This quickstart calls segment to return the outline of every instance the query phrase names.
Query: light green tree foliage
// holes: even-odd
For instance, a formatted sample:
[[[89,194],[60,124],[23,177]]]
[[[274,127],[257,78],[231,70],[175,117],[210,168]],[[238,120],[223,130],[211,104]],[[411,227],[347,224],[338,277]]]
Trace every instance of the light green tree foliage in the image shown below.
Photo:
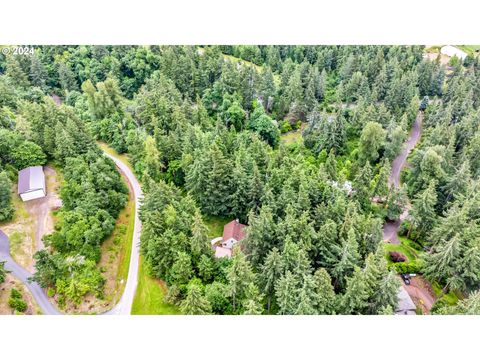
[[[14,213],[14,209],[11,204],[11,200],[12,184],[6,172],[0,172],[0,222],[5,221],[12,219]]]
[[[452,308],[448,309],[448,313],[458,315],[458,314],[465,315],[480,315],[480,291],[478,290],[471,293],[466,299],[460,300],[458,304]]]
[[[375,122],[370,121],[364,127],[361,134],[359,148],[360,158],[364,161],[376,162],[379,156],[379,150],[384,146],[384,142],[386,137],[386,132],[381,125]]]
[[[275,235],[275,225],[271,209],[267,206],[263,206],[257,216],[252,213],[249,220],[249,226],[246,237],[244,241],[245,250],[254,266],[258,266],[271,249],[275,246],[277,239]]]
[[[365,261],[365,266],[363,270],[357,267],[352,276],[347,281],[347,287],[344,295],[342,295],[340,306],[343,313],[360,314],[376,314],[383,313],[386,307],[396,308],[398,291],[400,286],[399,280],[393,271],[389,271],[387,267],[387,263],[382,251],[377,251],[377,254],[370,254]]]
[[[244,301],[243,300],[244,315],[259,315],[263,313],[262,295],[261,295],[259,290],[257,286],[252,282],[248,286],[246,292],[246,297]]]
[[[250,264],[243,253],[241,251],[237,251],[232,258],[232,262],[229,268],[226,276],[229,290],[229,294],[232,300],[233,311],[236,311],[239,306],[248,298],[249,293],[248,293],[250,284],[254,281],[254,274]]]
[[[42,150],[42,148],[33,142],[26,141],[13,150],[12,155],[12,159],[14,164],[18,169],[22,169],[31,166],[45,165],[46,161],[46,156]]]
[[[1,262],[0,263],[0,283],[1,285],[4,281],[5,282],[8,271],[5,268],[5,261]]]
[[[213,313],[218,314],[228,314],[232,313],[231,299],[229,296],[229,292],[228,285],[217,281],[214,282],[205,286],[205,295],[207,299],[211,305]]]
[[[205,296],[203,287],[201,283],[194,278],[187,286],[187,295],[180,305],[181,312],[187,315],[206,315],[211,313],[211,305],[208,300]]]
[[[385,205],[386,211],[386,217],[390,220],[398,220],[404,211],[407,204],[408,198],[404,186],[396,187],[392,186],[390,187],[390,191],[387,197]]]
[[[412,219],[412,225],[420,238],[424,238],[435,226],[437,220],[437,216],[435,211],[435,207],[437,203],[436,182],[433,180],[427,188],[416,196],[412,203],[412,209],[410,212]]]
[[[316,284],[317,302],[317,308],[318,314],[325,314],[327,315],[334,314],[336,310],[336,297],[330,276],[326,270],[322,268],[318,268],[315,272],[314,276],[314,280]]]
[[[163,166],[160,159],[160,153],[157,147],[156,143],[155,138],[151,137],[152,136],[148,136],[145,140],[145,161],[144,159],[145,166],[145,171],[148,176],[157,182],[160,179]]]
[[[192,263],[190,255],[184,252],[179,252],[175,261],[170,271],[170,275],[172,279],[172,283],[180,285],[188,283],[193,274]]]
[[[296,312],[298,304],[298,281],[296,277],[288,270],[277,282],[275,286],[276,302],[279,308],[278,314],[293,314]]]
[[[280,253],[277,248],[273,248],[268,254],[263,265],[261,269],[260,278],[261,288],[263,292],[267,297],[267,311],[270,312],[271,305],[273,294],[274,296],[275,285],[277,281],[283,273],[283,265]]]

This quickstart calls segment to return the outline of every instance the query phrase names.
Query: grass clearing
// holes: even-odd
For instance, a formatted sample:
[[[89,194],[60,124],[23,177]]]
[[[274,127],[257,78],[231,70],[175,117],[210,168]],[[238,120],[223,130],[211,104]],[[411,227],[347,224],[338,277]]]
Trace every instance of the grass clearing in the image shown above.
[[[20,231],[15,231],[9,236],[10,242],[10,252],[16,256],[16,257],[20,257],[22,258],[27,255],[26,254],[24,247],[22,245],[26,235],[24,232]]]
[[[281,135],[281,140],[284,144],[288,145],[301,141],[302,137],[302,135],[300,131],[291,131]]]
[[[394,244],[386,243],[388,244],[384,244],[386,258],[389,263],[389,264],[393,263],[388,253],[391,252],[397,252],[401,253],[406,256],[408,262],[413,261],[415,261],[417,258],[416,254],[413,249],[409,248],[409,247],[402,244]]]
[[[208,234],[209,238],[213,238],[222,236],[223,235],[223,231],[224,225],[228,223],[232,219],[227,219],[227,218],[208,216],[210,217],[204,217],[204,220],[205,224],[208,228]]]
[[[468,55],[475,56],[479,54],[480,49],[480,45],[458,45],[457,47],[468,54]]]
[[[137,289],[133,303],[132,310],[132,315],[171,315],[180,314],[180,310],[175,306],[168,304],[164,301],[166,290],[164,283],[158,280],[151,278],[147,273],[143,262],[141,258],[139,267],[138,284]]]
[[[106,239],[102,245],[102,257],[98,265],[101,270],[106,281],[105,290],[105,299],[108,303],[108,308],[110,308],[119,301],[125,287],[128,276],[128,273],[132,248],[132,240],[134,231],[135,211],[135,204],[133,192],[129,186],[129,196],[128,201],[124,209],[122,209],[116,222],[114,230],[110,236]],[[123,181],[127,184],[126,180],[122,174]]]
[[[11,197],[12,205],[15,210],[14,216],[12,220],[8,222],[4,222],[0,224],[0,228],[9,237],[11,242],[10,253],[13,259],[20,265],[30,271],[33,271],[33,255],[36,251],[35,236],[35,221],[28,211],[26,205],[17,193],[17,186],[15,183],[12,189]]]
[[[438,300],[442,300],[446,302],[449,306],[454,305],[463,297],[458,295],[461,295],[456,293],[452,291],[451,291],[446,294],[443,291],[441,286],[438,282],[434,281],[431,285],[434,292]]]

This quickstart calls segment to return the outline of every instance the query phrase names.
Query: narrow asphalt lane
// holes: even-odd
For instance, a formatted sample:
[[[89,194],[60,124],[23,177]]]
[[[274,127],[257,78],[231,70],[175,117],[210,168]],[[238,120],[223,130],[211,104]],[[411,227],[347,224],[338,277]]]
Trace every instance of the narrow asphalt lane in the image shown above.
[[[108,157],[114,161],[117,167],[127,178],[133,190],[135,201],[135,212],[134,231],[132,241],[132,248],[130,260],[128,276],[124,292],[119,302],[109,311],[104,314],[110,315],[130,315],[138,281],[139,258],[140,252],[140,246],[141,224],[139,216],[139,213],[141,202],[143,195],[140,184],[133,173],[128,166],[118,159],[110,154],[103,153]]]
[[[10,253],[9,240],[5,233],[0,230],[0,261],[6,261],[5,268],[13,274],[17,278],[25,284],[30,291],[35,300],[42,311],[43,314],[50,315],[59,315],[61,314],[49,300],[44,290],[35,282],[29,282],[28,279],[32,274],[19,265],[11,258]]]
[[[389,184],[399,188],[401,183],[400,178],[401,172],[407,164],[407,158],[410,153],[415,147],[420,139],[422,130],[423,113],[419,111],[416,118],[409,136],[400,153],[394,160],[391,165],[392,169],[389,179]],[[385,241],[395,244],[399,244],[400,242],[397,234],[401,223],[408,215],[409,206],[407,204],[407,207],[399,220],[393,221],[386,221],[383,228],[383,237]]]
[[[402,150],[398,156],[393,160],[391,167],[392,168],[391,173],[389,180],[389,184],[394,186],[398,188],[400,185],[400,176],[402,169],[406,166],[407,162],[407,158],[409,154],[415,147],[420,139],[422,128],[423,112],[418,112],[417,116],[413,124],[411,132],[409,137],[405,143]]]

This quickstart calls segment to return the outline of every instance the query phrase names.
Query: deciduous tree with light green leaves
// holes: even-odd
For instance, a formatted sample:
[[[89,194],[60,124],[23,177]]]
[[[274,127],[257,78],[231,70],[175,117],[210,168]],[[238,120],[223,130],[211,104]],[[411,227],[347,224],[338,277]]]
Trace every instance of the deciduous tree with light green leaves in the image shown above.
[[[12,219],[14,213],[14,209],[11,204],[11,200],[12,184],[6,172],[0,172],[0,222],[6,221]]]

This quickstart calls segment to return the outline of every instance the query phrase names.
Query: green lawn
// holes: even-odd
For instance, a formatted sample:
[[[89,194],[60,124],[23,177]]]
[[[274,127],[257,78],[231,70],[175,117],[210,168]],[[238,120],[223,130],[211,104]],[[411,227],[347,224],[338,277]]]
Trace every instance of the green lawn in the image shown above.
[[[13,254],[14,258],[18,256],[21,257],[25,256],[25,252],[23,248],[22,247],[23,241],[25,237],[26,236],[24,232],[16,231],[9,236],[10,242],[10,253]]]
[[[388,253],[391,252],[397,252],[401,253],[407,257],[408,261],[415,261],[417,257],[415,254],[414,250],[409,247],[402,244],[389,244],[389,243],[384,245],[385,251],[385,255],[389,263],[393,263],[392,262]]]
[[[130,259],[132,248],[132,242],[134,230],[135,216],[135,202],[132,195],[124,210],[120,214],[117,224],[120,225],[127,225],[127,230],[123,236],[124,242],[124,249],[118,272],[118,278],[127,280],[129,268]],[[117,235],[117,231],[119,230],[117,226],[112,235],[115,237]]]
[[[468,54],[472,56],[474,56],[478,54],[476,51],[480,49],[480,45],[458,45],[458,49],[459,48],[464,51]]]
[[[142,259],[140,261],[137,290],[135,296],[132,308],[132,315],[170,315],[181,314],[177,307],[165,303],[164,298],[166,291],[159,281],[152,278],[147,274]]]
[[[449,293],[445,294],[443,293],[442,288],[436,281],[431,284],[433,290],[435,294],[439,300],[441,299],[445,301],[449,305],[455,305],[461,297],[460,294],[456,294],[455,292],[450,291]]]
[[[231,221],[233,219],[217,217],[210,216],[208,217],[204,217],[204,221],[206,226],[207,226],[209,231],[208,233],[208,237],[212,239],[223,235],[223,231],[224,225]]]
[[[132,248],[132,241],[134,229],[135,211],[135,203],[133,194],[130,192],[126,207],[122,209],[116,222],[114,230],[110,236],[106,239],[102,245],[102,258],[99,264],[100,269],[105,268],[106,270],[103,275],[109,280],[114,280],[114,286],[110,286],[106,287],[106,299],[112,300],[119,299],[124,290],[128,276],[128,273]],[[127,186],[125,178],[121,177]]]
[[[407,257],[407,262],[412,262],[418,259],[422,251],[414,249],[414,245],[412,240],[410,240],[403,236],[399,236],[400,244],[394,244],[388,243],[384,244],[385,255],[389,264],[393,263],[390,258],[388,254],[390,252],[397,252],[401,253]]]
[[[120,213],[114,230],[110,237],[104,242],[103,250],[108,250],[108,249],[120,252],[120,258],[116,279],[117,287],[122,278],[124,281],[123,288],[125,284],[128,274],[130,258],[132,247],[132,241],[134,229],[135,213],[135,203],[131,188],[129,186],[128,181],[122,174],[122,179],[124,183],[129,189],[129,196],[128,201],[124,209]],[[119,154],[106,143],[99,142],[98,144],[103,151],[114,156],[119,159],[131,169],[132,169],[128,156],[124,154]]]
[[[301,132],[299,131],[291,131],[287,133],[281,135],[281,141],[288,145],[296,142],[301,141]]]

